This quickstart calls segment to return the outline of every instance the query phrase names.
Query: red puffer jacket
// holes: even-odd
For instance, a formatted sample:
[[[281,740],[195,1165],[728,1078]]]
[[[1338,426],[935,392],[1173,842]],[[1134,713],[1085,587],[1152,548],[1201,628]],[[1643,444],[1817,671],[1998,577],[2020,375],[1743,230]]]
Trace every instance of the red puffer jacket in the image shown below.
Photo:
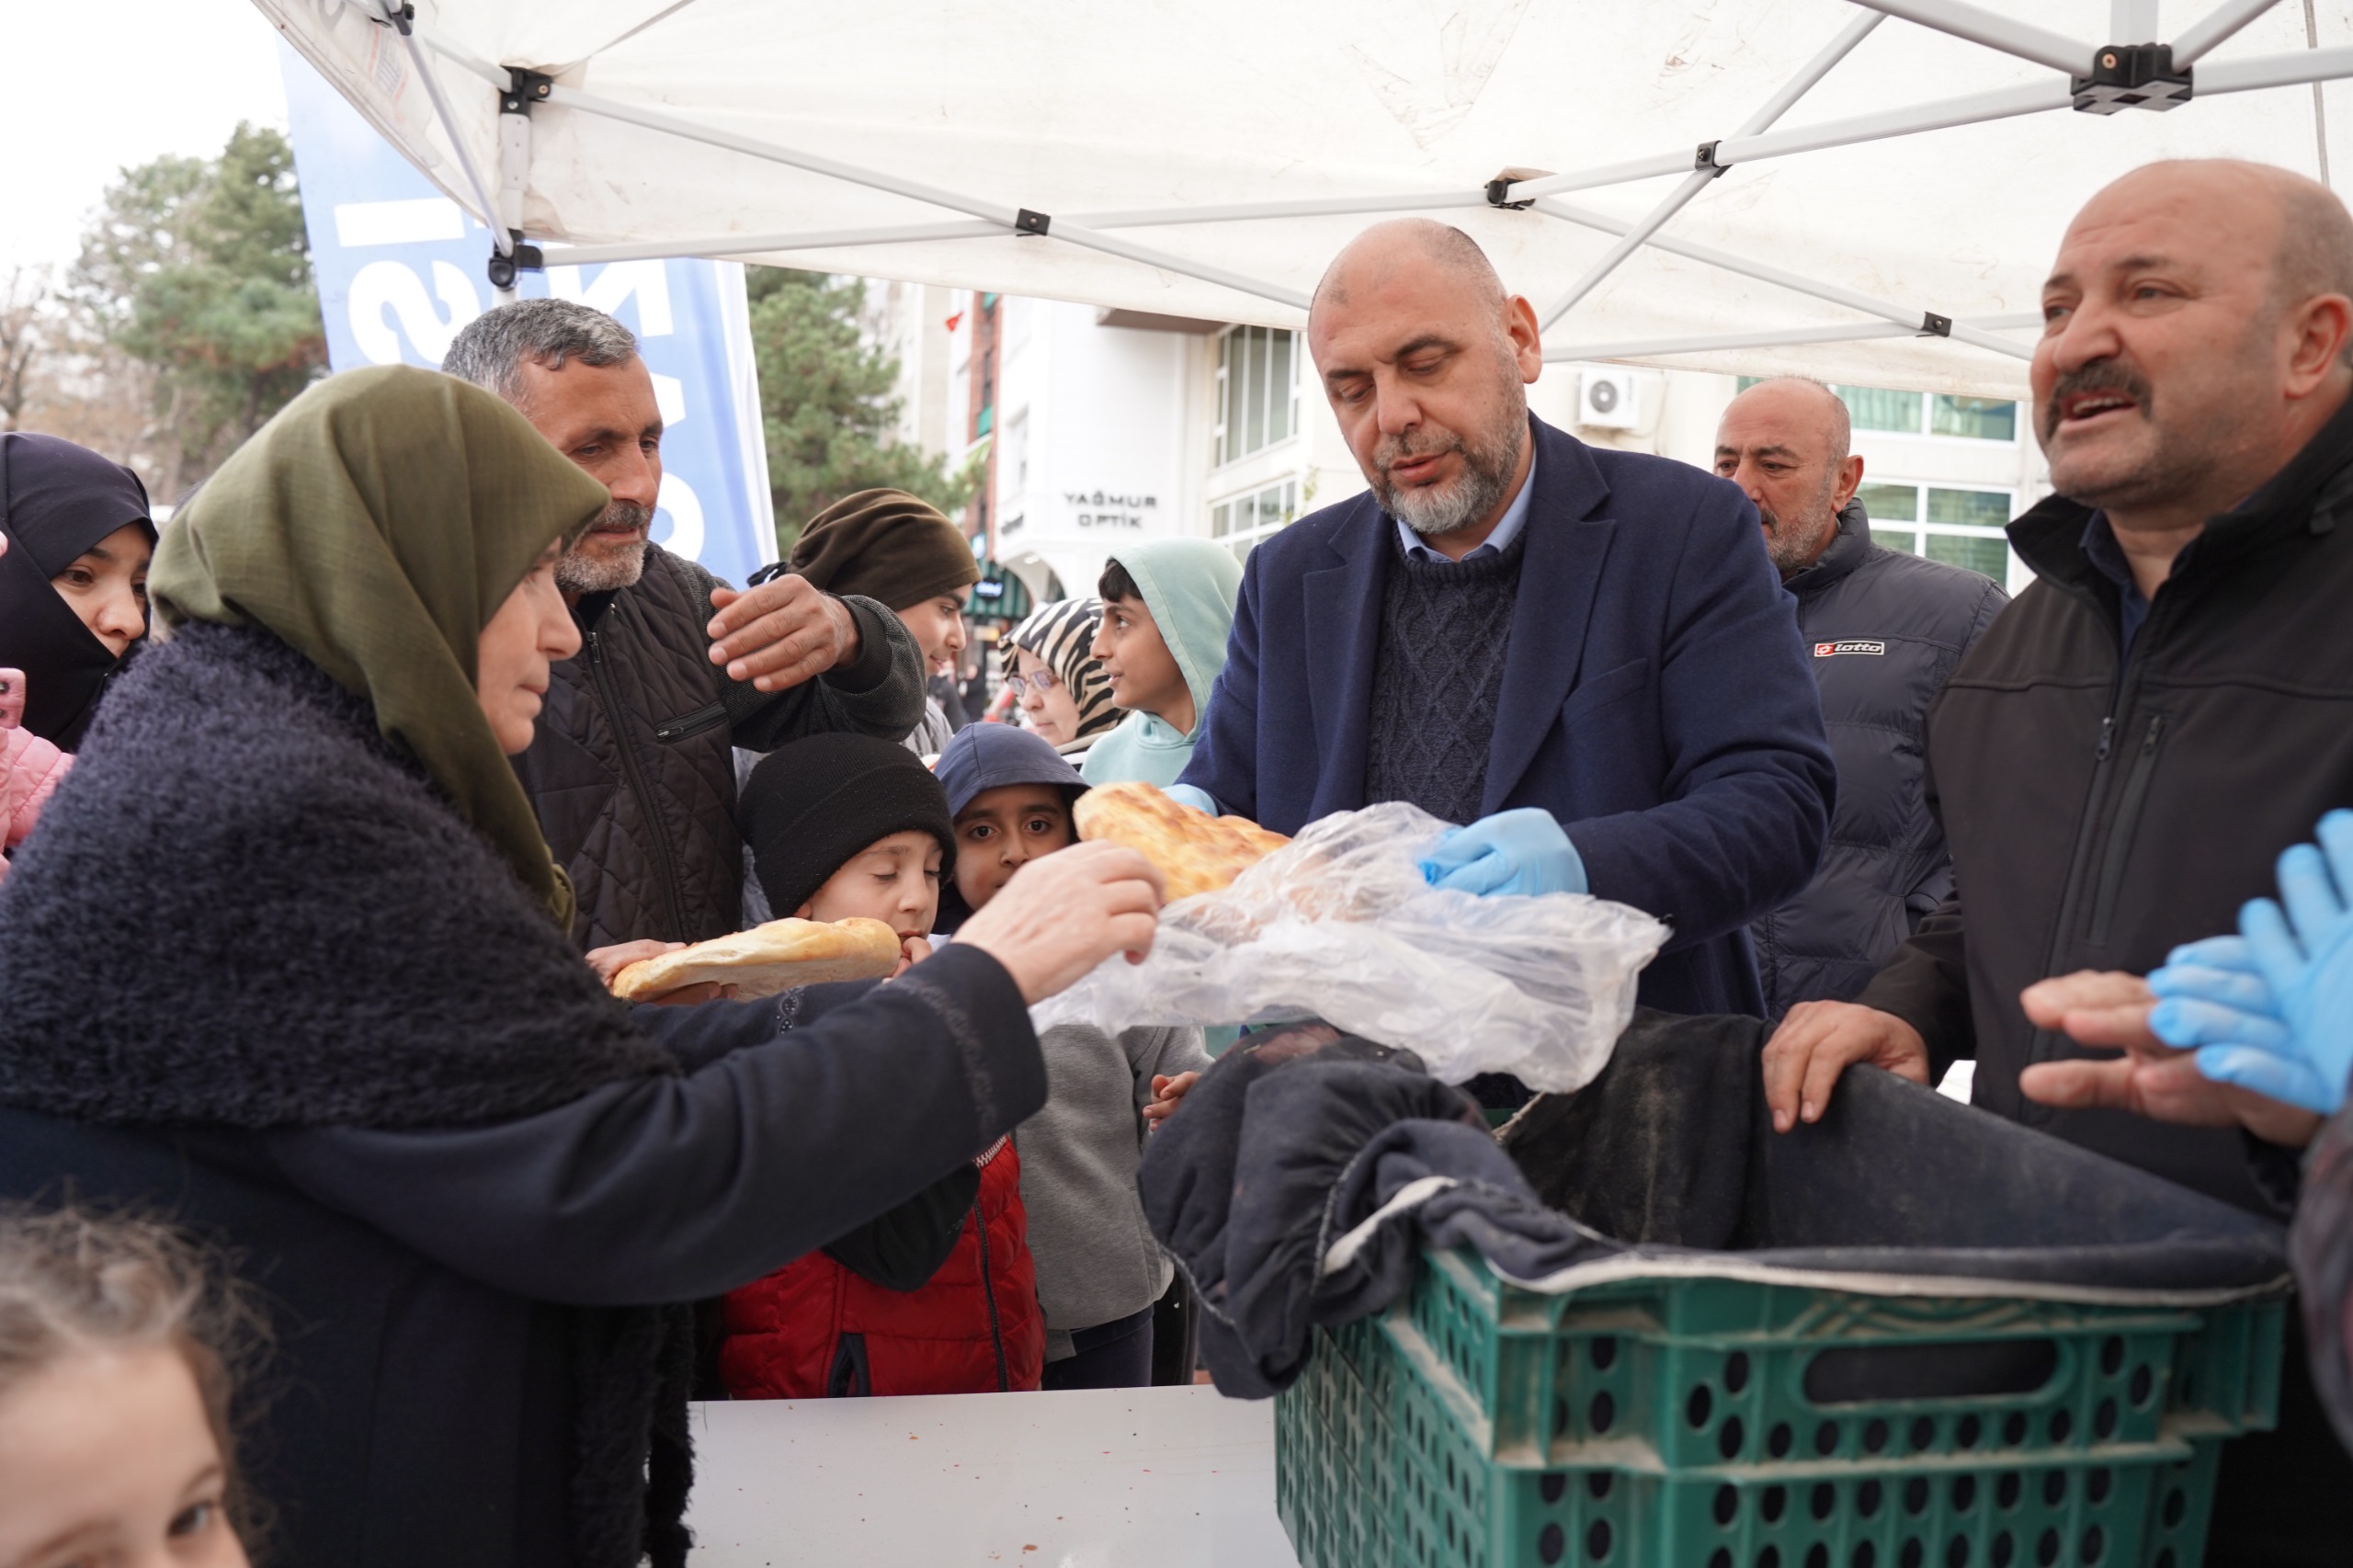
[[[920,1290],[900,1292],[869,1280],[821,1250],[726,1295],[719,1370],[730,1397],[741,1399],[902,1395],[1036,1390],[1040,1386],[1045,1338],[1019,1191],[1019,1164],[1010,1139],[1003,1139],[974,1161],[982,1176],[977,1196],[947,1260]]]

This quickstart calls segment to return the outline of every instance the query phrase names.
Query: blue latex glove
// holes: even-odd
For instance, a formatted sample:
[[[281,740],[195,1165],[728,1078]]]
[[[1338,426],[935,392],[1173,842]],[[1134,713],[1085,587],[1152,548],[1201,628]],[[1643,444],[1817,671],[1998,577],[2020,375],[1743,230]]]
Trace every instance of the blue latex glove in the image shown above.
[[[1204,790],[1181,783],[1174,783],[1163,790],[1167,796],[1182,804],[1192,807],[1213,816],[1221,816],[1225,813],[1219,802]]]
[[[1430,886],[1483,895],[1587,892],[1588,885],[1581,858],[1552,813],[1538,808],[1523,808],[1491,815],[1469,825],[1449,829],[1417,863]]]
[[[2323,819],[2317,831],[2322,846],[2295,845],[2279,861],[2279,885],[2286,908],[2269,900],[2254,900],[2241,911],[2241,938],[2217,938],[2177,951],[2149,983],[2162,999],[2151,1017],[2152,1029],[2169,1043],[2198,1046],[2200,1073],[2325,1115],[2344,1105],[2348,1070],[2353,1070],[2353,812],[2336,811]]]

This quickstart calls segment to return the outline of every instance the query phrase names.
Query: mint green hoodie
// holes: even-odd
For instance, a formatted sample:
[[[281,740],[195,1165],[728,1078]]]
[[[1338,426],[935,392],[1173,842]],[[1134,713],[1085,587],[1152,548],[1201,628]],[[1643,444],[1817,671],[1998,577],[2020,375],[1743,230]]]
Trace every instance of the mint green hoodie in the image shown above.
[[[1241,579],[1241,565],[1228,548],[1201,538],[1154,540],[1120,547],[1114,556],[1131,577],[1187,682],[1195,708],[1195,728],[1189,734],[1140,710],[1096,742],[1082,763],[1081,774],[1090,785],[1140,779],[1165,788],[1176,781],[1187,765],[1208,708],[1212,687],[1223,665]]]

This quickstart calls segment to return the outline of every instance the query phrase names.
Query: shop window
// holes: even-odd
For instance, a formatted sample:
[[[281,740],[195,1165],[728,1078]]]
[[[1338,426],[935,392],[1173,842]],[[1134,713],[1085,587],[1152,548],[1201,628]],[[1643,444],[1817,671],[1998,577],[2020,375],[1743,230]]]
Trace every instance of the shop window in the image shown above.
[[[1252,326],[1234,326],[1220,335],[1217,379],[1217,409],[1214,439],[1216,465],[1222,466],[1290,438],[1298,431],[1298,339],[1291,331]]]

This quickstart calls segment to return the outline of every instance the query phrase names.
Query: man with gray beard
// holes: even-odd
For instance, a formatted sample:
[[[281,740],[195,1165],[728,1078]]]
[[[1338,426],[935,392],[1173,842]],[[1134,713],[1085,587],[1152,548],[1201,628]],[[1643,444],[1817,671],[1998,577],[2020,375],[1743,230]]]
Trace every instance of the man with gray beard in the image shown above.
[[[2001,586],[1977,573],[1874,544],[1858,492],[1864,460],[1851,452],[1848,409],[1830,387],[1803,378],[1779,376],[1741,392],[1722,415],[1716,441],[1714,472],[1740,485],[1757,508],[1768,557],[1797,601],[1797,620],[1819,687],[1839,785],[1831,832],[1817,874],[1802,893],[1752,926],[1768,1019],[1778,1019],[1798,1002],[1852,999],[1886,957],[1950,891],[1952,878],[1942,830],[1924,797],[1922,733],[1927,710],[1961,657],[2008,599]]]
[[[870,599],[829,597],[792,574],[739,592],[648,537],[662,483],[662,417],[650,374],[627,327],[600,312],[567,301],[535,298],[477,316],[454,339],[442,369],[501,395],[573,461],[609,488],[608,511],[560,559],[556,574],[583,635],[581,654],[555,666],[533,746],[516,763],[551,847],[575,884],[575,938],[587,950],[633,942],[693,942],[733,932],[742,924],[742,847],[736,826],[733,745],[764,752],[807,734],[847,730],[899,740],[923,715],[922,659],[899,618]]]
[[[1429,856],[1423,871],[1437,885],[1477,892],[1587,892],[1652,911],[1673,927],[1666,949],[1642,975],[1641,1001],[1676,1012],[1761,1014],[1762,999],[1745,927],[1805,886],[1823,842],[1834,781],[1813,682],[1750,505],[1734,485],[1667,459],[1592,448],[1529,416],[1524,388],[1542,369],[1535,312],[1504,287],[1471,237],[1435,222],[1404,219],[1370,228],[1335,259],[1312,302],[1308,343],[1329,403],[1372,490],[1291,524],[1249,555],[1229,650],[1178,792],[1289,834],[1331,812],[1403,799],[1462,826]]]

